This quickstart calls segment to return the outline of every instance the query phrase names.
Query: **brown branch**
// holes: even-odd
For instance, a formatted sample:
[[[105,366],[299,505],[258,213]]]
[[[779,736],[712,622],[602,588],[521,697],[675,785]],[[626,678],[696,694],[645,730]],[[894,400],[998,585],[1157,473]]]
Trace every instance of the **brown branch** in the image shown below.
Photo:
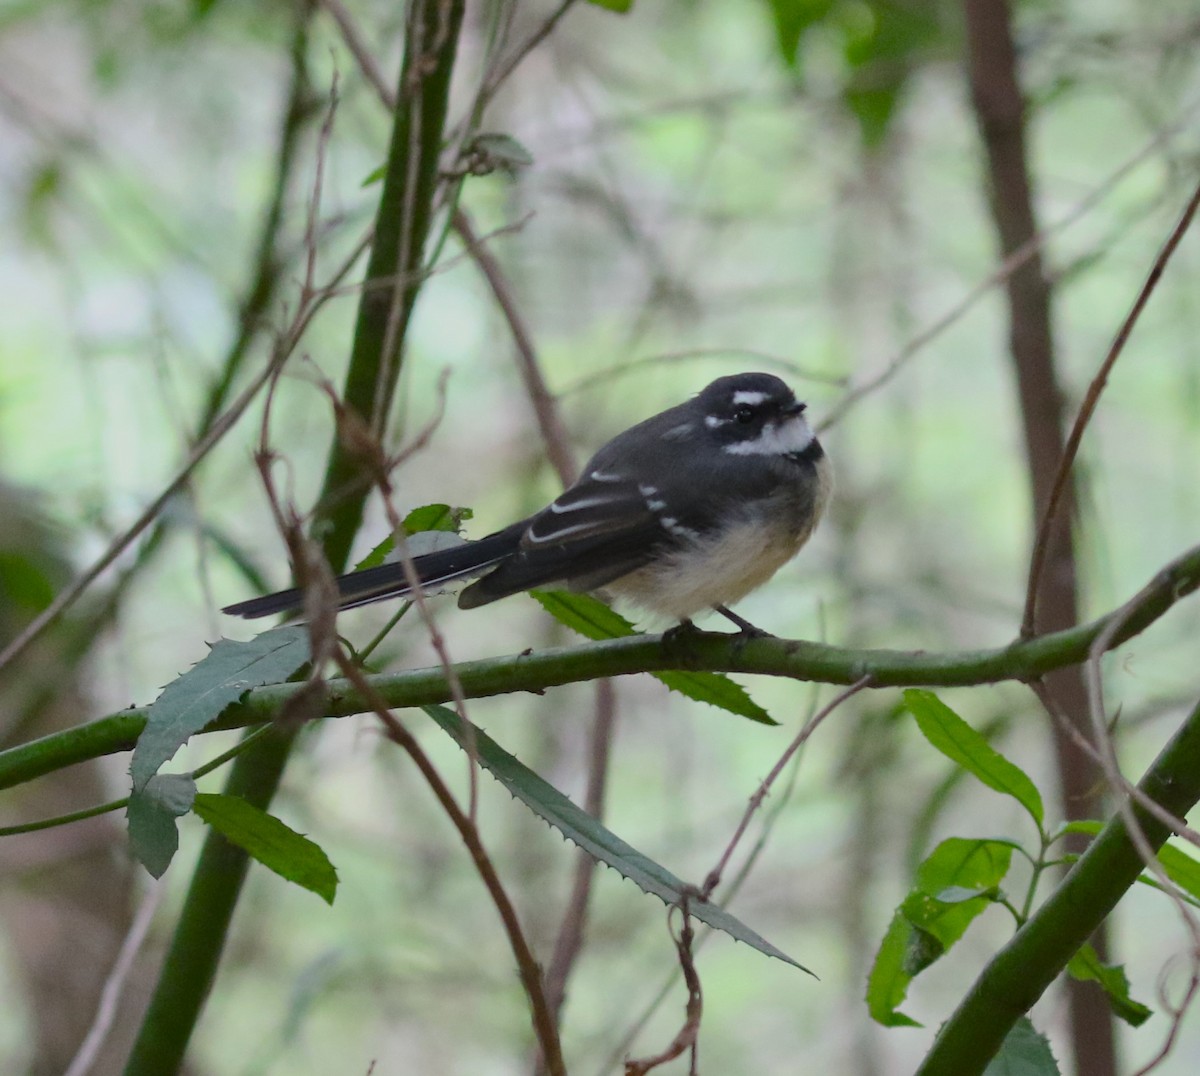
[[[1198,104],[1194,101],[1175,122],[1159,131],[1132,155],[1109,174],[1060,219],[1031,236],[1005,257],[993,272],[973,286],[958,302],[904,345],[878,372],[859,385],[852,388],[835,404],[819,427],[820,432],[840,421],[853,406],[891,380],[914,356],[966,314],[980,299],[1005,282],[1013,273],[1041,251],[1049,240],[1081,219],[1106,197],[1126,177],[1169,140],[1191,126]]]
[[[645,1059],[629,1059],[625,1065],[625,1076],[644,1076],[652,1070],[678,1057],[687,1050],[691,1051],[689,1076],[697,1076],[697,1043],[703,1009],[701,983],[695,967],[693,950],[694,934],[688,911],[688,896],[686,892],[678,908],[682,915],[683,922],[678,937],[672,936],[677,952],[680,967],[688,992],[684,1024],[671,1042],[661,1053]],[[678,909],[674,906],[668,910],[668,919]]]
[[[508,324],[519,361],[519,368],[551,463],[565,486],[575,479],[576,467],[569,441],[558,413],[553,395],[549,391],[541,372],[531,335],[519,310],[506,277],[496,258],[486,244],[478,241],[470,217],[459,207],[454,213],[452,224],[466,245],[473,259],[485,277]]]
[[[438,772],[415,738],[395,716],[359,669],[339,646],[333,657],[343,674],[369,701],[384,727],[386,735],[411,757],[463,841],[500,917],[517,963],[519,975],[529,1000],[534,1031],[550,1076],[567,1076],[555,1021],[545,995],[540,969],[524,935],[515,909],[483,844],[477,827],[469,815],[462,810]]]
[[[485,75],[484,82],[476,108],[480,114],[505,80],[506,81],[525,58],[552,33],[558,23],[577,0],[562,0],[559,7],[546,18],[543,22],[513,53],[507,60],[495,64],[492,70]]]
[[[752,796],[732,838],[714,867],[707,875],[700,894],[707,901],[719,883],[732,855],[745,833],[753,816],[761,806],[773,785],[794,755],[825,719],[833,713],[843,702],[872,684],[872,676],[866,675],[835,696],[833,700],[806,721],[796,736],[781,755],[769,773]]]
[[[1036,604],[1053,526],[1086,428],[1093,415],[1112,369],[1123,350],[1141,314],[1158,284],[1172,255],[1190,226],[1200,204],[1200,186],[1197,186],[1176,225],[1157,257],[1134,303],[1118,331],[1100,368],[1090,384],[1063,451],[1033,548],[1021,633],[1024,638],[1036,635]]]
[[[991,216],[1003,255],[1010,258],[1038,236],[1025,135],[1025,103],[1020,84],[1009,0],[963,0],[971,96],[986,157]],[[1017,385],[1034,520],[1045,514],[1064,449],[1062,396],[1057,379],[1051,317],[1051,292],[1038,246],[1005,280],[1009,320],[1009,348]],[[1077,570],[1072,527],[1078,511],[1074,483],[1065,483],[1061,495],[1062,512],[1050,521],[1045,542],[1044,588],[1034,598],[1042,604],[1046,631],[1065,630],[1078,622]],[[1073,979],[1066,984],[1075,1067],[1091,1076],[1115,1076],[1116,1064],[1112,1013],[1092,988]],[[1101,771],[1058,722],[1051,725],[1064,816],[1071,821],[1100,814],[1102,793]],[[1081,670],[1073,666],[1047,675],[1045,693],[1071,726],[1082,729],[1087,719],[1087,700]],[[1107,930],[1101,922],[1092,941],[1102,961],[1107,958]]]
[[[364,35],[360,33],[352,16],[340,0],[318,0],[319,5],[327,11],[335,23],[342,38],[364,77],[390,112],[394,111],[397,105],[397,96],[388,83],[365,42]]]
[[[592,885],[596,866],[595,860],[581,851],[577,857],[571,892],[545,976],[548,1001],[557,1016],[565,1000],[567,980],[582,948]],[[584,807],[588,814],[599,821],[603,815],[612,739],[616,715],[614,686],[612,679],[603,679],[596,682],[596,711],[590,733],[590,757]]]

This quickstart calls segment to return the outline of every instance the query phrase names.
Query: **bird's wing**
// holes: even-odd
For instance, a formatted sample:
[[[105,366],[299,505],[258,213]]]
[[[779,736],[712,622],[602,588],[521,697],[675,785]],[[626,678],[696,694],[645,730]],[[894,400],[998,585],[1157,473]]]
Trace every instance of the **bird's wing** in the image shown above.
[[[475,607],[516,592],[560,582],[577,589],[594,589],[647,564],[664,545],[684,535],[671,533],[676,525],[654,487],[639,483],[615,472],[592,469],[586,476],[528,521],[514,554],[463,592],[458,603],[465,608]]]

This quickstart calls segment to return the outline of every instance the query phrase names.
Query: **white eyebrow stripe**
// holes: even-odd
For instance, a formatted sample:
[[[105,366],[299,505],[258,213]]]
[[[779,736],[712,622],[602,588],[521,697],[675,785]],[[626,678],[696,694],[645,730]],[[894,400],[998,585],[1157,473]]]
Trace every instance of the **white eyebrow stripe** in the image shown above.
[[[744,405],[755,406],[760,405],[768,399],[767,393],[755,390],[741,390],[734,393],[732,400],[733,405]]]
[[[727,444],[723,448],[724,452],[736,455],[767,455],[782,456],[804,451],[816,438],[807,422],[798,415],[780,425],[769,423],[756,438]]]

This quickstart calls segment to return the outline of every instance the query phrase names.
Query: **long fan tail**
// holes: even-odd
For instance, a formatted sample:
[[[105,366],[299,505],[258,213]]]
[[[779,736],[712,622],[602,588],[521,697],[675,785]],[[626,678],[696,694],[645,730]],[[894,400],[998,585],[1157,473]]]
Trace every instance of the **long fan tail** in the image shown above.
[[[413,565],[423,586],[435,586],[480,573],[510,555],[515,549],[524,524],[517,524],[482,539],[413,558]],[[345,574],[336,579],[339,595],[338,609],[347,609],[394,597],[403,597],[412,593],[403,564],[394,562]],[[300,588],[292,588],[233,604],[223,609],[224,613],[250,619],[299,610],[303,607],[304,595]]]

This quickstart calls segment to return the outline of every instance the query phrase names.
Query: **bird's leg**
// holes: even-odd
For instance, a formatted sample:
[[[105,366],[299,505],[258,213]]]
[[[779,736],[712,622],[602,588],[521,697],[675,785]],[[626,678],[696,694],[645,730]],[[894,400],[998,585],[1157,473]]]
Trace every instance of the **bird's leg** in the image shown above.
[[[739,628],[739,634],[747,639],[754,638],[773,637],[771,633],[758,627],[723,605],[715,605],[713,610],[724,616]]]

